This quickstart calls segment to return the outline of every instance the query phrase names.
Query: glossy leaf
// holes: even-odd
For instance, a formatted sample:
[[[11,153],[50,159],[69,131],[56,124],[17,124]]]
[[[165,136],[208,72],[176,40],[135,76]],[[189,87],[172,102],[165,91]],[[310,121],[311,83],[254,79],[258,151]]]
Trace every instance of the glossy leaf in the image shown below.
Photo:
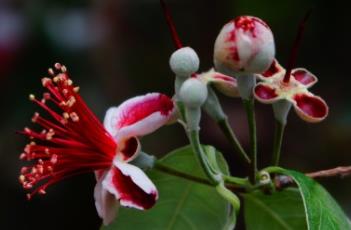
[[[292,170],[288,170],[276,167],[269,169],[270,173],[271,172],[282,174],[289,176],[296,182],[300,191],[303,201],[306,214],[306,218],[308,229],[313,230],[325,229],[328,230],[347,230],[351,229],[351,225],[349,220],[341,208],[330,194],[319,184],[315,181],[301,173]]]
[[[132,229],[155,230],[172,230],[185,229],[218,230],[223,229],[227,221],[229,210],[229,204],[221,197],[217,193],[214,187],[197,183],[177,177],[175,177],[153,169],[148,174],[159,190],[159,199],[155,207],[147,211],[141,211],[133,209],[120,208],[117,219],[111,225],[102,227],[101,230],[128,230]],[[183,147],[170,153],[160,160],[162,164],[182,172],[205,178],[205,176],[199,164],[190,147]],[[228,167],[222,155],[218,152],[218,159],[222,170],[228,173]]]
[[[301,230],[306,229],[306,221],[302,199],[298,189],[289,188],[282,191],[276,192],[270,195],[266,195],[260,191],[257,191],[244,195],[244,211],[246,227],[247,230]]]

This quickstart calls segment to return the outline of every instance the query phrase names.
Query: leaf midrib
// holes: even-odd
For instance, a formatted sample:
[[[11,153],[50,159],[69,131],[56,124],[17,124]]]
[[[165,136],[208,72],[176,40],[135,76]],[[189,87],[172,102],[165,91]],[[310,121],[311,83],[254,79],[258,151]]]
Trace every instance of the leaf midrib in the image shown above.
[[[190,192],[192,185],[191,183],[188,183],[188,185],[184,191],[177,206],[175,210],[175,212],[167,227],[167,230],[171,230],[173,226],[177,216],[178,216],[182,207]]]

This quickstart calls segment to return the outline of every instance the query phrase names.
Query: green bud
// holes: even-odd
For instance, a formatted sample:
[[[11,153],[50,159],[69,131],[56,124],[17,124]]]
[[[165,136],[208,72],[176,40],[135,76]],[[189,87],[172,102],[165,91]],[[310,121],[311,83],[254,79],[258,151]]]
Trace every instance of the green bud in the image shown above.
[[[191,76],[191,74],[192,74],[198,71],[200,62],[198,56],[194,50],[192,48],[188,47],[184,47],[184,48],[179,49],[172,54],[169,61],[170,66],[172,70],[176,75],[178,77],[187,78]]]
[[[207,87],[204,83],[199,80],[195,78],[188,78],[182,85],[179,91],[179,99],[184,103],[186,107],[191,108],[199,108],[203,105],[206,100],[208,95],[208,91]]]

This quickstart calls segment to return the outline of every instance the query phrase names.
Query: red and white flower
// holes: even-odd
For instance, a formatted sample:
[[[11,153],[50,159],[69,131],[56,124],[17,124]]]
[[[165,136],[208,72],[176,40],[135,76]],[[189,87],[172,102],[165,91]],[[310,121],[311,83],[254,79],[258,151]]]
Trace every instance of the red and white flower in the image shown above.
[[[224,25],[215,42],[214,53],[214,62],[217,69],[226,74],[231,74],[233,71],[237,73],[261,73],[268,69],[275,56],[275,46],[272,32],[268,25],[262,20],[256,17],[250,16],[239,16]]]
[[[270,104],[274,103],[280,100],[286,100],[292,103],[298,115],[304,120],[310,122],[317,122],[321,121],[327,117],[329,109],[326,103],[322,98],[311,93],[308,88],[312,87],[318,81],[317,77],[304,68],[297,68],[293,69],[287,73],[285,69],[275,60],[274,60],[269,69],[262,74],[257,75],[262,81],[255,86],[254,93],[256,99],[263,103]]]
[[[217,72],[216,72],[213,68],[208,71],[197,75],[196,77],[198,78],[205,83],[213,85],[216,89],[225,95],[229,97],[239,97],[239,92],[238,88],[237,81],[236,79],[227,75]]]
[[[128,163],[140,154],[140,143],[138,137],[151,133],[166,123],[172,117],[174,110],[173,101],[168,97],[159,93],[152,93],[130,99],[118,107],[108,109],[103,126],[78,94],[79,88],[74,86],[66,71],[65,67],[59,64],[55,64],[55,71],[49,68],[49,73],[54,78],[43,78],[42,82],[47,91],[41,100],[37,100],[33,94],[29,98],[40,106],[45,112],[51,116],[51,120],[45,119],[36,112],[31,120],[41,127],[42,131],[35,131],[26,127],[21,133],[31,138],[31,143],[26,145],[20,159],[32,162],[29,166],[22,167],[19,179],[24,188],[32,191],[27,195],[29,199],[36,193],[45,194],[47,187],[65,178],[82,173],[95,172],[97,182],[94,193],[95,203],[99,216],[103,218],[104,224],[108,224],[114,219],[117,205],[142,209],[149,209],[154,205],[158,197],[158,193],[155,186],[140,168]]]

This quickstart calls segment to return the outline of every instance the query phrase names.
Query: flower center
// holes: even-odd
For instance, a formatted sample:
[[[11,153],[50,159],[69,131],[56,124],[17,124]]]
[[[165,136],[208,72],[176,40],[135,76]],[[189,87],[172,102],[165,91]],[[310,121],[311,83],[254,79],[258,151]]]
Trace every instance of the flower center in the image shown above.
[[[34,102],[42,108],[52,119],[44,119],[38,112],[34,114],[32,121],[42,128],[42,131],[38,132],[26,127],[21,133],[29,137],[33,141],[24,148],[24,152],[20,155],[20,159],[32,162],[29,166],[22,167],[19,180],[24,188],[30,190],[35,186],[37,187],[26,195],[31,198],[34,193],[44,194],[48,186],[73,175],[109,168],[111,165],[117,148],[117,144],[78,94],[79,88],[73,86],[73,82],[68,77],[65,66],[59,64],[55,64],[55,70],[60,72],[56,74],[53,69],[49,69],[49,74],[54,78],[42,78],[43,86],[49,91],[43,94],[42,100],[37,100],[34,95],[30,95],[30,100]]]

